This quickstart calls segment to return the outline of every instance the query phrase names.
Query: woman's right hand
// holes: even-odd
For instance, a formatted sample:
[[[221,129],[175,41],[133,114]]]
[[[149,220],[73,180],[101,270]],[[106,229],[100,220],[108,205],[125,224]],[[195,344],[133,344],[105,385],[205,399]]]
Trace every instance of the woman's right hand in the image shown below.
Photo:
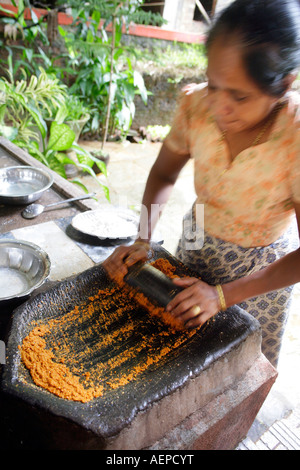
[[[128,271],[128,268],[139,261],[146,261],[148,258],[148,254],[150,249],[150,245],[146,242],[136,241],[133,245],[127,246],[121,246],[115,249],[114,251],[102,264],[108,275],[112,279],[119,280],[124,278]]]

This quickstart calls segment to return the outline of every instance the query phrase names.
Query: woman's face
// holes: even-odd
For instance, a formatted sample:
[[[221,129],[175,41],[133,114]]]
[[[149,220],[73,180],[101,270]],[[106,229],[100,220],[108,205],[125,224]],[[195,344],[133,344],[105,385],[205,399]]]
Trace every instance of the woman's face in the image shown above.
[[[234,133],[254,128],[260,124],[268,115],[278,100],[278,99],[266,94],[262,92],[248,74],[244,66],[241,54],[241,50],[237,44],[226,42],[218,37],[210,47],[208,53],[208,66],[207,70],[208,84],[208,95],[210,107],[218,125],[221,130]]]

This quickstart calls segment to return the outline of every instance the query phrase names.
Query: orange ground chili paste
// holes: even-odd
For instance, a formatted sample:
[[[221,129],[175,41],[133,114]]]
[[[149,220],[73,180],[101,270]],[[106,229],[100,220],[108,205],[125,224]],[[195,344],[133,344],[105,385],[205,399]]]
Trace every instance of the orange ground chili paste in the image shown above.
[[[33,328],[20,347],[22,360],[28,370],[35,384],[64,399],[87,402],[137,379],[151,367],[161,367],[167,355],[178,348],[194,335],[196,330],[189,330],[178,328],[173,319],[163,308],[155,307],[146,297],[127,286],[117,284],[106,289],[100,289],[96,296],[90,297],[86,303],[61,316],[47,321],[43,320],[33,324]],[[176,277],[175,268],[165,259],[159,259],[151,264],[171,277]],[[147,311],[141,309],[141,304]]]

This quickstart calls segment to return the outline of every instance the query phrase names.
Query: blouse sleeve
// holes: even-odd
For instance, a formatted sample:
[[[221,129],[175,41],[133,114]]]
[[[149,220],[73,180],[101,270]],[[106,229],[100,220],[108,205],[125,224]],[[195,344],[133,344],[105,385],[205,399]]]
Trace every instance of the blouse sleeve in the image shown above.
[[[189,98],[183,90],[179,97],[175,114],[172,124],[171,129],[164,141],[168,148],[173,151],[177,154],[181,155],[185,155],[189,154],[189,131],[188,118]]]
[[[290,174],[290,180],[292,195],[292,200],[297,203],[300,203],[300,127],[298,131],[299,135],[297,139],[297,144],[295,152],[294,151],[293,156]]]
[[[191,125],[198,115],[202,113],[202,109],[204,105],[203,99],[207,94],[207,83],[202,83],[200,84],[190,84],[184,87],[180,94],[178,101],[176,110],[171,129],[164,142],[171,150],[180,155],[186,155],[190,154],[190,145]]]
[[[290,164],[288,165],[289,171],[289,182],[291,190],[291,197],[294,202],[300,203],[300,97],[298,92],[291,92],[288,94],[289,102],[289,113],[292,117],[293,122],[291,126],[291,130],[294,136],[292,139],[293,143],[290,150]]]

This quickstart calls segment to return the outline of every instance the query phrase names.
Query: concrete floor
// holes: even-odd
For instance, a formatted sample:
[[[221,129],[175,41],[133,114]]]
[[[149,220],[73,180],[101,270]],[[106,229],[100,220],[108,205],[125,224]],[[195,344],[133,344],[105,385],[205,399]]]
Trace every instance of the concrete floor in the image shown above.
[[[294,300],[287,326],[278,369],[279,375],[271,391],[259,413],[245,441],[239,446],[238,450],[256,449],[271,450],[276,449],[291,450],[295,448],[300,450],[300,378],[299,374],[300,366],[300,283],[295,288]],[[111,156],[107,167],[108,171],[107,180],[102,175],[98,176],[99,181],[109,186],[112,204],[131,207],[138,210],[140,205],[145,185],[149,171],[159,151],[161,144],[145,142],[140,144],[126,143],[107,143],[105,149]],[[193,183],[193,163],[189,162],[183,170],[175,186],[159,222],[157,229],[164,242],[163,246],[170,252],[174,254],[181,231],[181,218],[191,205],[195,198]],[[89,176],[80,174],[80,177],[89,190],[96,192],[100,203],[107,203],[99,185]],[[80,145],[84,146],[90,150],[100,148],[100,142],[80,142]]]
[[[145,142],[140,144],[133,144],[127,141],[124,144],[120,143],[107,143],[104,149],[111,157],[107,166],[108,174],[107,179],[101,175],[98,177],[100,181],[108,186],[110,191],[111,203],[116,205],[127,206],[139,211],[145,186],[149,172],[160,150],[161,144]],[[175,186],[159,222],[157,229],[165,241],[164,246],[167,250],[173,253],[176,248],[179,237],[181,233],[181,221],[183,216],[188,210],[195,199],[195,194],[193,184],[193,162],[190,161],[183,170]],[[99,202],[103,203],[107,202],[99,185],[88,175],[81,175],[81,179],[90,191],[96,191]],[[80,145],[85,147],[90,151],[94,149],[99,149],[102,145],[97,142],[80,142]]]

